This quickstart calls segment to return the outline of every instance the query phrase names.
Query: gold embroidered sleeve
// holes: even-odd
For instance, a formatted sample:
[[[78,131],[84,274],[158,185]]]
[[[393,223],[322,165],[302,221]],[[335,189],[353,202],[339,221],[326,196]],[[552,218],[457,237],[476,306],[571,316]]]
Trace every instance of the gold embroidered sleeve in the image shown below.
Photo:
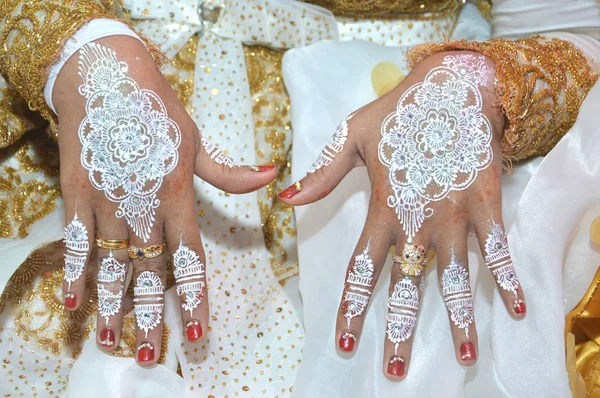
[[[26,132],[27,126],[26,120],[18,111],[18,107],[23,102],[14,89],[6,84],[6,82],[0,74],[0,148],[3,148],[15,142]]]
[[[50,122],[52,131],[56,132],[56,117],[46,104],[43,93],[49,68],[58,58],[66,41],[80,28],[93,19],[100,18],[117,19],[115,15],[93,0],[1,0],[0,5],[0,72],[5,75],[8,81],[25,100],[30,109],[40,112],[44,118]],[[159,50],[150,43],[150,50],[156,58],[161,58]]]
[[[336,16],[340,17],[359,18],[380,18],[385,19],[405,16],[422,17],[438,17],[442,14],[451,13],[461,8],[464,3],[464,0],[430,0],[426,1],[420,0],[371,0],[367,1],[363,0],[302,0],[302,1],[318,5],[328,9]]]
[[[425,58],[437,52],[457,50],[477,51],[494,60],[496,64],[496,77],[495,90],[508,122],[501,142],[503,155],[508,160],[521,160],[536,156],[547,154],[575,122],[581,104],[598,77],[597,73],[598,65],[585,57],[581,51],[568,41],[538,36],[514,41],[494,39],[483,42],[454,41],[437,44],[426,44],[415,47],[407,55],[408,64],[411,68]]]

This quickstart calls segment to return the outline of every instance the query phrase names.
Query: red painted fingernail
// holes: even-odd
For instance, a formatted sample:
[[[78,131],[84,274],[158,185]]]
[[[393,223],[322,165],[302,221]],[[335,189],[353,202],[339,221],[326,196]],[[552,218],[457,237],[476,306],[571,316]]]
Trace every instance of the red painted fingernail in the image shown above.
[[[76,295],[73,293],[67,293],[65,294],[64,303],[65,307],[70,308],[75,308],[76,304]]]
[[[104,328],[100,333],[100,345],[107,347],[112,347],[115,343],[115,334],[113,330],[108,328]]]
[[[342,351],[347,352],[352,352],[354,349],[356,338],[353,333],[349,332],[344,332],[346,333],[343,333],[339,341],[339,346]]]
[[[523,314],[526,313],[526,305],[524,301],[520,299],[514,301],[513,307],[515,311],[515,313],[519,314]]]
[[[193,341],[197,340],[201,338],[203,334],[202,328],[198,321],[190,321],[186,326],[186,332],[187,338],[189,341]]]
[[[141,362],[148,362],[153,360],[154,358],[154,348],[150,343],[144,342],[143,344],[138,347],[138,361]]]
[[[461,358],[463,361],[467,361],[476,360],[477,358],[475,347],[472,342],[466,342],[468,343],[463,343],[460,348]]]
[[[258,166],[252,166],[251,169],[256,172],[268,172],[276,168],[275,167],[274,165],[260,165]]]
[[[396,357],[391,358],[388,365],[388,369],[387,370],[388,374],[396,376],[404,376],[405,368],[405,366],[404,359],[396,356]]]
[[[279,198],[285,199],[289,199],[291,198],[301,191],[302,191],[302,184],[298,181],[278,194]]]

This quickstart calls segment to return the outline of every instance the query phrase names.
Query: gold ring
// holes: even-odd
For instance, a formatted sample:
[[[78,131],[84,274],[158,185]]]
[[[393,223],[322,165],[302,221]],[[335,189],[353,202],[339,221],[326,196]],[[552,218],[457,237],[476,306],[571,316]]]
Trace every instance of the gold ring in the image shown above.
[[[393,256],[393,261],[399,264],[401,272],[405,276],[417,277],[421,276],[427,263],[427,259],[425,249],[422,245],[414,245],[406,244],[401,256]]]
[[[129,246],[128,250],[128,254],[130,259],[136,259],[141,260],[145,258],[155,258],[163,254],[166,248],[166,244],[164,243],[160,245],[152,245],[145,248],[139,248],[135,246]]]
[[[105,239],[101,237],[97,236],[96,239],[96,243],[97,247],[105,249],[112,250],[123,249],[128,248],[129,244],[129,239]]]

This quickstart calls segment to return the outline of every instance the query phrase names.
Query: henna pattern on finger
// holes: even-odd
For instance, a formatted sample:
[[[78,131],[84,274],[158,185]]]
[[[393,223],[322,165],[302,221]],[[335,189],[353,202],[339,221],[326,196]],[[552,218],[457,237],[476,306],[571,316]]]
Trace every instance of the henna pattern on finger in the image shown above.
[[[319,155],[317,159],[308,172],[309,173],[314,173],[321,168],[330,165],[335,158],[335,156],[341,152],[347,140],[349,131],[348,122],[353,117],[355,113],[352,113],[344,118],[339,125],[326,146]]]
[[[104,318],[107,326],[110,318],[120,312],[124,292],[122,283],[125,281],[126,271],[126,264],[118,261],[114,258],[112,251],[109,251],[109,256],[102,259],[98,275],[98,310],[100,317]],[[114,282],[120,282],[118,293],[113,293],[110,288]]]
[[[181,305],[184,310],[189,312],[192,317],[193,311],[201,304],[204,294],[204,290],[205,284],[203,280],[204,274],[204,265],[200,260],[198,255],[192,250],[184,246],[182,242],[173,256],[174,274],[177,285],[177,293],[179,297],[185,296],[185,300]]]
[[[379,161],[389,169],[388,176],[393,193],[387,199],[388,206],[394,209],[410,244],[426,219],[432,216],[434,212],[431,203],[442,200],[451,192],[467,189],[475,180],[479,172],[487,168],[493,160],[492,141],[492,130],[489,120],[483,112],[483,101],[478,86],[486,83],[489,72],[484,57],[470,55],[446,56],[442,66],[430,70],[423,82],[415,84],[406,91],[400,99],[395,110],[384,119],[381,129],[382,137],[378,147]]]
[[[213,160],[218,164],[226,166],[230,168],[239,167],[242,165],[240,163],[236,162],[229,156],[215,145],[210,142],[203,134],[199,128],[199,133],[201,137],[201,144],[207,154]]]
[[[516,275],[516,271],[512,262],[510,255],[507,236],[502,226],[492,221],[491,232],[488,234],[485,245],[486,256],[485,259],[487,266],[492,272],[494,277],[501,288],[514,294],[516,299],[518,296],[517,291],[519,287],[519,282]]]
[[[466,268],[457,262],[452,252],[452,257],[450,263],[443,271],[441,282],[443,292],[443,296],[452,321],[458,328],[465,330],[465,334],[468,339],[469,333],[469,326],[473,323],[474,319],[473,301],[472,296],[468,273]]]
[[[361,315],[365,310],[368,304],[370,298],[374,273],[374,265],[369,253],[370,240],[364,251],[355,257],[352,269],[348,274],[347,283],[350,285],[348,290],[345,293],[344,300],[346,307],[346,311],[344,316],[347,320],[347,325],[349,330],[352,318]]]
[[[146,339],[149,331],[155,328],[160,324],[162,319],[164,287],[161,279],[155,272],[149,271],[143,271],[137,278],[136,286],[134,288],[134,306],[138,328],[144,331]]]
[[[127,223],[138,237],[147,242],[154,224],[156,211],[160,204],[157,193],[165,177],[174,170],[178,162],[178,149],[181,139],[180,127],[168,116],[166,106],[155,92],[140,88],[136,81],[127,76],[129,67],[126,62],[119,61],[114,50],[92,42],[82,47],[79,58],[79,74],[83,81],[78,91],[86,100],[86,114],[79,127],[78,135],[82,145],[81,164],[88,172],[89,180],[95,189],[103,191],[109,200],[119,204],[115,215],[119,218],[125,218]]]
[[[66,248],[66,251],[64,255],[64,279],[68,284],[68,290],[70,293],[71,284],[82,276],[84,269],[85,263],[87,259],[89,250],[89,239],[87,229],[83,223],[78,218],[77,213],[75,212],[73,220],[65,227],[65,236],[64,240]]]
[[[419,289],[412,278],[405,277],[395,284],[393,292],[389,299],[388,304],[389,312],[387,316],[387,339],[395,345],[395,354],[397,354],[399,343],[407,341],[411,336],[416,324],[416,319],[419,306],[420,294]]]

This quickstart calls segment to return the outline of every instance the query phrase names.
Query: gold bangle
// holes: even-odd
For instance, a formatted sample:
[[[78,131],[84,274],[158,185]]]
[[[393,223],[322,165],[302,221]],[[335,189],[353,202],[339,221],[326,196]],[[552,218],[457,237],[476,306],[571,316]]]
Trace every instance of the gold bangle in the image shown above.
[[[129,239],[107,239],[97,236],[96,239],[96,243],[97,247],[105,249],[112,250],[124,249],[128,248],[130,242]]]
[[[392,257],[394,262],[399,264],[401,272],[405,276],[417,277],[421,276],[427,263],[427,259],[425,249],[422,245],[414,245],[406,244],[401,256],[396,255]]]
[[[139,248],[135,246],[129,246],[128,250],[128,254],[130,259],[136,259],[141,260],[145,258],[151,259],[159,256],[165,252],[166,246],[165,242],[164,244],[158,245],[152,245],[145,248]]]

